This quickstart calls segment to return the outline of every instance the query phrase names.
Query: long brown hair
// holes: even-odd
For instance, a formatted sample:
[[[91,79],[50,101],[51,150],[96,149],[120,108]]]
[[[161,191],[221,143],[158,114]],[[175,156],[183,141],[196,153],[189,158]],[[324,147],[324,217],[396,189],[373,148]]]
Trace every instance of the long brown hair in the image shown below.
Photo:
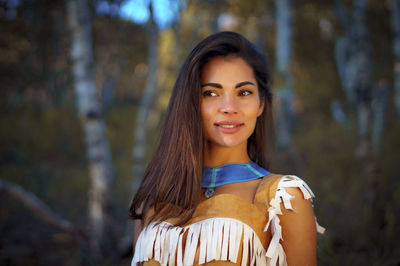
[[[272,94],[269,87],[270,77],[266,56],[249,41],[240,34],[232,32],[220,32],[209,36],[198,44],[189,54],[180,71],[173,90],[155,151],[146,169],[140,186],[130,206],[130,216],[134,219],[142,219],[142,213],[150,207],[154,207],[154,215],[150,216],[150,221],[163,221],[169,218],[178,218],[177,226],[186,223],[193,214],[200,200],[201,190],[201,178],[203,162],[204,137],[201,122],[200,106],[201,102],[201,89],[200,78],[202,66],[216,56],[232,56],[239,57],[246,61],[253,70],[257,82],[261,101],[265,102],[264,112],[257,119],[255,129],[248,141],[248,154],[252,161],[269,170],[269,150],[272,146],[272,140],[273,126],[271,110],[272,106]]]

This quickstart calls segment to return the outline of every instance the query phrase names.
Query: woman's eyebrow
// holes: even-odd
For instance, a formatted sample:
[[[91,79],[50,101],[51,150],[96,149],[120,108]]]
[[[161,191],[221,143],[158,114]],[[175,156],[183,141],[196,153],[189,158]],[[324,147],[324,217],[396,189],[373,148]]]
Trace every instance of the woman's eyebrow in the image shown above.
[[[201,87],[205,87],[208,86],[221,89],[222,87],[222,85],[218,83],[204,83],[206,84],[202,84]],[[252,82],[248,81],[243,81],[245,82],[241,82],[237,84],[236,84],[235,88],[237,88],[247,85],[257,86]]]
[[[253,82],[247,81],[243,81],[245,82],[241,82],[236,85],[235,88],[237,88],[247,85],[251,85],[256,86]]]
[[[204,83],[206,84],[202,84],[201,87],[211,86],[212,87],[218,88],[222,88],[221,84],[215,83]]]

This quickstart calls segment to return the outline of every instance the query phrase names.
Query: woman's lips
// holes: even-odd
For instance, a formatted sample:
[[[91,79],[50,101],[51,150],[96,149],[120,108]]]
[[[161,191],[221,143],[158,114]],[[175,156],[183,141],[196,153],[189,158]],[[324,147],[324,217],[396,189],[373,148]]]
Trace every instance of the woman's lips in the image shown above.
[[[240,128],[245,124],[234,121],[221,121],[216,123],[215,124],[215,125],[221,132],[230,134],[235,133],[240,130]]]

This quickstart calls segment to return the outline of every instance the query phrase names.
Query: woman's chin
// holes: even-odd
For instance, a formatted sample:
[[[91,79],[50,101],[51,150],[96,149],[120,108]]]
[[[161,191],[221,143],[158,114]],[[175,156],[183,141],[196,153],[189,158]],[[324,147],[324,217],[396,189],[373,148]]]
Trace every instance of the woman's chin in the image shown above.
[[[223,139],[224,140],[212,141],[211,140],[211,144],[218,147],[223,148],[234,148],[241,145],[245,141],[241,140]]]

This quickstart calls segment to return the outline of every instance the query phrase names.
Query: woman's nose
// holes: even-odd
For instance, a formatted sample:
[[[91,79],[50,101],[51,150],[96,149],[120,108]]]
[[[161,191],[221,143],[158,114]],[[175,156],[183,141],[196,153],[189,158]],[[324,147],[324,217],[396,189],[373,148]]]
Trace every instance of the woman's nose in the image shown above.
[[[227,94],[225,94],[222,98],[221,96],[220,108],[220,112],[227,113],[225,114],[233,113],[237,113],[237,110],[238,106],[234,96]]]

